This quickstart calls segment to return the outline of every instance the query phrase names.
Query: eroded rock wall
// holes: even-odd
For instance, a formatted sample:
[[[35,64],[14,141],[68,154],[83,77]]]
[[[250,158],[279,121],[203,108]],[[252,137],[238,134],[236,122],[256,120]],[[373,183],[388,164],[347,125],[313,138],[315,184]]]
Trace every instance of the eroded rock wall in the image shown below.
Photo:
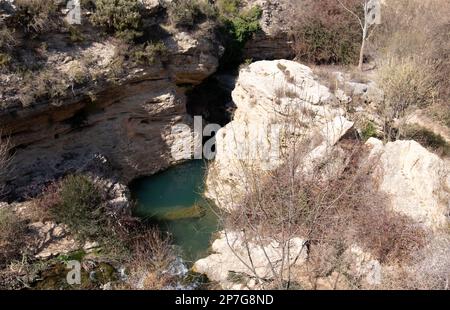
[[[90,87],[89,91],[79,92],[74,96],[61,99],[58,103],[46,102],[36,102],[24,108],[19,104],[12,104],[6,109],[0,110],[0,126],[3,134],[9,136],[14,149],[14,155],[11,165],[13,169],[5,181],[13,196],[22,197],[38,193],[46,183],[67,173],[83,170],[95,155],[101,154],[106,157],[123,182],[127,182],[137,177],[154,173],[180,161],[184,157],[178,152],[186,152],[180,143],[187,138],[185,132],[171,130],[175,125],[184,124],[191,126],[191,116],[186,113],[186,85],[198,85],[217,69],[220,58],[218,44],[211,32],[207,29],[196,33],[187,33],[181,32],[167,39],[166,45],[170,54],[167,63],[132,69],[114,83],[103,83]]]

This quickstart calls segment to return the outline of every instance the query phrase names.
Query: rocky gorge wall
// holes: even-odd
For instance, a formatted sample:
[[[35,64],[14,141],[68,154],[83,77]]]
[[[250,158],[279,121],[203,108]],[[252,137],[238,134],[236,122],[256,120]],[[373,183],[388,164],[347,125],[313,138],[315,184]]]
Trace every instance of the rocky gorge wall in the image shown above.
[[[0,126],[3,134],[11,137],[11,142],[14,147],[13,171],[5,181],[15,194],[38,192],[42,185],[71,171],[77,171],[90,162],[96,153],[107,157],[125,183],[136,177],[154,173],[178,162],[176,153],[182,149],[174,143],[184,139],[170,129],[177,124],[190,124],[190,117],[186,112],[186,86],[199,84],[216,71],[223,50],[209,25],[203,25],[194,31],[173,31],[163,41],[169,52],[169,59],[164,65],[127,69],[124,77],[112,84],[100,85],[93,83],[82,91],[72,90],[75,94],[56,102],[35,102],[29,107],[23,107],[6,89],[2,99],[8,107],[0,110]],[[292,44],[288,37],[287,29],[283,28],[283,15],[289,10],[288,1],[258,1],[247,2],[248,7],[258,5],[262,8],[261,28],[246,45],[243,52],[246,58],[265,59],[293,58]],[[89,40],[99,40],[82,49],[64,45],[55,34],[55,41],[48,44],[57,50],[48,57],[59,72],[78,71],[84,58],[94,57],[94,67],[100,67],[103,73],[109,74],[109,66],[114,64],[116,55],[122,47],[113,40],[94,38]],[[148,0],[145,4],[150,13],[159,10],[162,3]],[[5,85],[14,83],[6,76]],[[157,24],[159,17],[150,21]]]
[[[283,155],[295,153],[295,140],[302,150],[301,164],[295,169],[295,176],[309,175],[320,166],[331,178],[348,168],[349,163],[340,140],[353,130],[352,116],[339,107],[345,98],[341,99],[320,83],[314,73],[307,67],[296,62],[284,60],[255,62],[240,71],[232,96],[237,108],[232,121],[217,132],[217,156],[208,168],[206,195],[227,211],[240,210],[246,202],[254,198],[246,196],[259,191],[253,187],[255,182],[258,187],[271,177],[271,173],[293,157]],[[450,164],[448,159],[437,156],[413,140],[386,142],[371,137],[364,145],[365,150],[358,168],[371,180],[375,191],[387,198],[387,211],[410,218],[414,224],[429,231],[431,240],[446,230],[449,222],[450,200]],[[196,272],[203,273],[226,289],[259,288],[254,278],[272,280],[279,271],[272,272],[276,262],[290,260],[274,250],[283,247],[271,245],[278,237],[259,235],[252,238],[251,233],[245,234],[245,229],[236,230],[231,222],[231,227],[225,227],[212,246],[212,254],[196,262],[193,268]],[[370,287],[378,286],[383,279],[399,272],[400,268],[384,264],[354,243],[347,251],[354,274],[363,278]],[[303,235],[294,235],[287,243],[292,242],[296,253],[300,252],[301,258],[292,263],[293,268],[303,268],[307,263],[309,254],[303,249],[307,241]],[[271,126],[283,124],[281,135],[271,135]],[[230,274],[240,274],[244,280],[239,282],[231,281]],[[388,231],[371,231],[367,228],[366,234],[388,234]],[[260,150],[274,148],[276,153],[265,153]],[[331,282],[337,283],[337,279],[330,275]],[[263,243],[257,238],[268,238]],[[329,290],[332,286],[328,284],[323,287]]]
[[[191,116],[186,113],[186,86],[199,84],[217,69],[220,57],[218,44],[212,35],[197,37],[193,33],[180,32],[167,39],[166,45],[170,54],[168,63],[163,65],[159,64],[146,68],[129,70],[124,78],[112,84],[96,86],[88,92],[72,98],[63,99],[59,104],[43,102],[24,108],[18,105],[0,111],[0,123],[3,133],[10,137],[11,143],[14,147],[14,156],[11,164],[13,168],[6,181],[12,193],[19,195],[38,193],[44,184],[67,173],[83,170],[96,154],[106,157],[123,182],[128,182],[134,178],[145,175],[149,175],[180,161],[178,143],[184,139],[182,132],[172,132],[172,127],[178,124],[191,125]],[[118,48],[113,45],[106,45],[109,49]],[[102,45],[98,53],[104,53]]]
[[[288,59],[292,59],[296,56],[294,48],[295,44],[290,33],[288,22],[289,15],[293,13],[292,7],[293,2],[284,0],[280,1],[268,0],[251,0],[247,1],[248,8],[257,4],[262,10],[262,15],[260,23],[261,28],[245,46],[244,51],[244,56],[246,59],[261,60]],[[301,6],[301,3],[295,5]]]

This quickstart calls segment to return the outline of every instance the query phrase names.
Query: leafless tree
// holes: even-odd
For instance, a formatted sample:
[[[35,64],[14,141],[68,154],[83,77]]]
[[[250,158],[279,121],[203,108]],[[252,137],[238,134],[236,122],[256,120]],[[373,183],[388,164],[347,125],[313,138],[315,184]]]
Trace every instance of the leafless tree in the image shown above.
[[[337,275],[333,287],[337,287],[341,278],[347,278],[350,258],[347,249],[356,244],[361,246],[381,262],[401,260],[421,245],[423,233],[409,220],[395,214],[387,208],[388,199],[381,193],[377,192],[369,173],[377,161],[373,158],[368,163],[365,145],[355,137],[343,139],[338,146],[328,146],[326,137],[317,140],[317,135],[311,134],[311,126],[319,121],[316,115],[308,109],[308,103],[290,96],[291,92],[284,89],[278,94],[293,101],[281,111],[275,109],[283,128],[280,133],[281,165],[271,171],[261,171],[257,160],[239,159],[236,171],[229,171],[235,176],[239,176],[237,180],[230,179],[225,182],[214,177],[219,172],[213,163],[209,168],[209,190],[219,193],[215,196],[232,200],[233,209],[219,203],[219,215],[227,242],[232,252],[248,270],[247,274],[263,287],[289,288],[298,281],[299,265],[297,259],[307,252],[307,262],[312,282],[333,273]],[[262,260],[252,252],[256,247],[260,256],[265,256],[268,274],[262,274],[254,262]],[[269,241],[275,241],[281,254],[276,257],[270,257],[268,248]],[[314,159],[311,155],[312,151],[323,145],[327,146],[322,154]],[[290,243],[295,237],[304,240],[303,245],[294,249]],[[274,107],[281,106],[280,98],[275,98]],[[241,239],[236,243],[235,232],[240,233]],[[244,191],[243,195],[236,195],[236,191]]]
[[[308,135],[308,125],[313,123],[317,115],[308,109],[308,104],[289,95],[297,93],[291,87],[302,89],[301,85],[295,86],[286,84],[280,87],[279,96],[289,97],[293,105],[273,112],[280,115],[280,154],[283,164],[278,168],[272,171],[261,172],[258,167],[250,164],[248,158],[239,159],[240,186],[245,192],[241,200],[232,193],[234,186],[229,187],[220,182],[213,182],[212,189],[217,192],[225,192],[228,199],[234,200],[232,204],[237,207],[232,210],[219,209],[219,217],[222,221],[225,237],[231,250],[248,269],[253,278],[261,285],[268,283],[266,278],[258,272],[251,249],[256,245],[265,257],[272,281],[268,284],[280,288],[289,288],[292,284],[293,267],[301,256],[308,251],[309,243],[325,239],[325,233],[332,225],[336,225],[334,213],[337,205],[332,201],[342,199],[334,194],[339,191],[326,180],[332,175],[334,169],[326,164],[334,155],[332,149],[327,150],[320,169],[312,172],[308,158],[309,152],[323,142]],[[231,233],[238,231],[242,234],[242,242],[248,253],[243,256],[235,251]],[[268,240],[276,241],[281,253],[274,262],[267,252]],[[351,188],[356,178],[348,181],[347,188],[339,188],[342,198]],[[291,241],[295,238],[300,238],[305,241],[300,248],[293,249]],[[210,169],[212,176],[216,173],[213,165]],[[276,107],[280,98],[274,98]],[[289,72],[286,72],[286,79],[290,80]],[[338,220],[344,220],[343,216]]]
[[[357,19],[360,25],[362,33],[362,39],[359,58],[358,67],[360,71],[362,71],[365,49],[367,41],[370,37],[376,25],[380,23],[380,5],[379,0],[361,0],[362,2],[364,15],[361,17],[354,11],[347,7],[341,0],[337,0],[341,6],[355,18]]]

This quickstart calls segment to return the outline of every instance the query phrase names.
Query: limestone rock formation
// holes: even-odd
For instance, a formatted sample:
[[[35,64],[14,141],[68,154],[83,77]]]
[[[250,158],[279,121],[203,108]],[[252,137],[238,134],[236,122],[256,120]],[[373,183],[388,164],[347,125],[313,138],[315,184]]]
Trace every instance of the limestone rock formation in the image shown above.
[[[450,208],[450,163],[427,150],[415,141],[400,141],[390,142],[384,145],[381,141],[371,137],[367,142],[372,148],[369,160],[375,161],[374,177],[378,184],[380,190],[389,194],[391,198],[391,203],[393,210],[408,216],[432,228],[438,228],[447,225]]]
[[[219,60],[220,52],[211,40],[212,34],[208,33],[209,29],[206,29],[194,34],[186,32],[180,32],[166,40],[166,46],[172,50],[171,60],[169,68],[177,84],[191,84],[196,85],[200,83],[205,79],[215,72],[219,64]]]
[[[32,250],[35,254],[35,257],[39,259],[46,259],[62,254],[66,254],[79,248],[78,244],[69,234],[65,225],[52,222],[37,222],[29,225],[29,228],[36,239],[36,241]]]
[[[294,43],[289,33],[286,20],[287,15],[292,11],[292,1],[281,0],[249,0],[247,5],[250,7],[256,5],[260,6],[262,10],[261,27],[261,31],[257,32],[252,39],[247,42],[244,51],[245,58],[256,60],[287,59],[293,59],[295,56],[294,47]]]
[[[130,69],[114,83],[88,83],[89,89],[75,90],[75,96],[61,99],[58,103],[44,101],[34,102],[31,106],[23,107],[19,104],[12,104],[5,108],[0,109],[0,127],[2,134],[11,135],[11,142],[15,147],[15,153],[12,165],[15,171],[5,180],[16,195],[39,193],[42,185],[68,173],[84,170],[93,158],[99,154],[107,159],[125,183],[136,177],[152,174],[185,158],[185,150],[180,143],[186,138],[186,133],[172,130],[175,125],[191,125],[191,118],[186,111],[185,88],[177,85],[184,84],[198,84],[214,72],[218,66],[219,48],[209,28],[205,27],[189,34],[181,32],[167,38],[165,42],[170,54],[167,65],[156,64],[150,67]],[[94,61],[96,70],[106,71],[110,69],[117,47],[114,40],[102,43],[94,43],[85,50],[78,51],[80,57],[66,56],[60,52],[52,55],[59,71],[64,72],[72,70],[79,65],[78,58],[83,59],[84,54],[96,55]],[[11,102],[18,99],[10,96]]]
[[[273,278],[272,266],[278,274],[281,269],[281,263],[284,255],[285,269],[289,265],[299,265],[305,262],[307,255],[307,251],[305,245],[305,241],[299,238],[294,238],[289,241],[290,253],[289,258],[282,250],[283,246],[276,241],[272,240],[268,240],[267,245],[263,246],[259,243],[244,240],[244,236],[240,233],[236,232],[221,233],[220,238],[216,239],[212,245],[212,250],[214,253],[205,258],[199,260],[193,265],[193,271],[206,274],[210,280],[219,282],[224,289],[236,289],[255,288],[257,279],[269,279]],[[240,274],[245,274],[249,279],[243,283],[235,283],[229,273]]]
[[[232,97],[237,108],[232,122],[217,132],[216,139],[217,153],[214,161],[210,167],[207,179],[207,196],[215,200],[220,207],[231,208],[237,206],[245,191],[248,168],[262,173],[278,168],[283,162],[283,154],[289,146],[289,140],[294,139],[306,145],[308,140],[315,140],[314,146],[319,147],[315,152],[321,154],[335,144],[354,124],[344,118],[341,109],[333,107],[334,97],[326,87],[317,82],[311,70],[307,67],[295,62],[284,60],[255,62],[247,68],[241,70]]]

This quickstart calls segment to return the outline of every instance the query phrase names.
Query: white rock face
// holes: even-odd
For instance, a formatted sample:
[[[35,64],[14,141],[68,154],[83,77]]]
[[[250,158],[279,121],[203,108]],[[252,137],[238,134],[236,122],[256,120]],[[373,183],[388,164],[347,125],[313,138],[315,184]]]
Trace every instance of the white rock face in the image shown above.
[[[35,254],[36,258],[46,259],[52,257],[62,254],[68,253],[77,249],[78,249],[78,245],[76,241],[68,234],[67,227],[62,224],[57,224],[53,222],[37,222],[29,225],[29,228],[32,232],[33,236],[35,236],[37,245],[36,248],[32,249]]]
[[[224,289],[233,289],[254,288],[256,284],[254,279],[247,282],[238,284],[232,281],[229,276],[230,272],[241,274],[245,274],[252,278],[258,277],[262,279],[269,279],[273,277],[271,263],[277,274],[281,269],[280,263],[283,257],[282,244],[272,240],[268,240],[266,245],[249,241],[245,243],[243,234],[236,232],[221,233],[221,237],[213,242],[212,249],[214,253],[205,258],[199,260],[193,265],[193,270],[200,273],[206,274],[210,280],[219,282]],[[289,241],[290,253],[289,259],[285,253],[285,268],[287,268],[288,264],[297,265],[304,263],[307,257],[305,241],[299,238],[294,238]],[[247,251],[247,245],[251,256],[251,261]],[[286,244],[285,249],[288,249]]]
[[[372,138],[366,142],[372,147],[370,158],[376,161],[374,175],[380,189],[390,195],[393,210],[408,216],[430,227],[435,228],[443,227],[448,221],[450,190],[450,167],[449,162],[428,151],[418,143],[414,141],[400,141],[390,142],[385,145],[379,140]]]
[[[216,136],[217,154],[208,174],[206,195],[215,200],[220,207],[231,209],[238,205],[247,185],[248,169],[252,169],[262,175],[280,166],[283,162],[283,153],[289,148],[289,144],[294,140],[299,144],[306,144],[306,140],[315,139],[321,146],[315,153],[322,155],[327,148],[334,145],[354,124],[342,116],[344,112],[337,108],[331,107],[334,97],[327,88],[316,81],[311,69],[296,62],[284,60],[254,62],[247,68],[241,70],[232,96],[237,108],[232,122],[220,130]]]
[[[381,284],[382,278],[382,267],[379,261],[373,258],[371,254],[364,251],[364,250],[355,244],[348,249],[346,254],[350,257],[352,263],[351,265],[353,269],[352,272],[358,277],[362,277],[365,283],[369,285],[373,286]]]

